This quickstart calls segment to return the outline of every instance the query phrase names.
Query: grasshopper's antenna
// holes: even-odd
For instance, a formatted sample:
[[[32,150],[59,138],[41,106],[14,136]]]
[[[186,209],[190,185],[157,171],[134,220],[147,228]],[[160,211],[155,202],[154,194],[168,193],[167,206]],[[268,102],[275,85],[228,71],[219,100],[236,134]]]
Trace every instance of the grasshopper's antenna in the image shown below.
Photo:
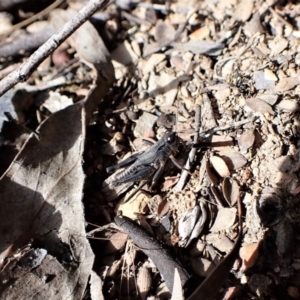
[[[176,104],[176,108],[175,121],[175,126],[174,130],[177,134],[178,130],[177,132],[178,127],[177,129],[177,124],[179,117],[178,119],[179,110],[178,105],[179,99]]]

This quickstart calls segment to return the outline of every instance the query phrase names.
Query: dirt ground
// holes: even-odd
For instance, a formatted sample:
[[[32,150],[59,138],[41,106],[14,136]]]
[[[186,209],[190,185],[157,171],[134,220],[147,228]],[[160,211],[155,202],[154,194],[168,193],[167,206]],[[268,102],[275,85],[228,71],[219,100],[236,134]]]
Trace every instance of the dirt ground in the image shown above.
[[[174,299],[300,299],[300,179],[300,117],[299,113],[300,73],[300,4],[296,1],[255,0],[151,1],[118,0],[105,3],[68,39],[62,38],[60,27],[73,28],[76,22],[67,23],[71,18],[84,15],[83,7],[87,9],[99,1],[61,0],[45,1],[18,0],[0,2],[0,120],[1,124],[0,165],[0,233],[0,299]],[[36,50],[50,38],[54,47],[37,60],[43,49]],[[8,89],[6,81],[10,77],[16,80]]]

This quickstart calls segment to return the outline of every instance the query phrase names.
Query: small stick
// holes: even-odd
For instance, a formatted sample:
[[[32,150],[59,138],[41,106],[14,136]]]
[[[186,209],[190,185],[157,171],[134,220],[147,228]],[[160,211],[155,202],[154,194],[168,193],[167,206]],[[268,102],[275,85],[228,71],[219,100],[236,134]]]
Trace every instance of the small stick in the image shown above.
[[[192,148],[189,154],[188,160],[187,161],[181,174],[181,176],[178,182],[174,188],[173,190],[176,191],[181,191],[187,179],[188,174],[190,173],[189,171],[191,167],[191,164],[194,160],[196,153],[196,148]],[[196,107],[195,122],[195,128],[194,143],[198,143],[199,132],[200,126],[201,113],[201,109],[200,105],[197,105]]]
[[[1,81],[0,82],[0,96],[1,96],[15,85],[20,82],[25,82],[29,77],[34,70],[56,49],[74,32],[95,13],[95,11],[99,9],[103,9],[105,5],[110,1],[108,0],[90,0],[79,12],[77,15],[68,22],[55,34],[45,43],[29,57],[27,61],[25,62]]]
[[[221,126],[209,129],[204,131],[200,133],[199,132],[199,137],[203,138],[207,138],[209,137],[218,131],[226,130],[232,128],[236,128],[253,121],[255,120],[255,116],[254,118],[239,121],[232,124]],[[195,143],[193,146],[193,147],[197,147]]]
[[[57,0],[49,6],[47,7],[43,10],[29,18],[21,22],[16,24],[7,30],[0,34],[1,39],[2,38],[16,31],[16,30],[26,26],[41,18],[43,16],[47,14],[53,10],[65,1],[66,0]]]
[[[116,216],[114,219],[115,223],[133,240],[134,244],[150,258],[153,262],[162,275],[164,279],[169,290],[172,291],[174,283],[174,271],[176,267],[179,272],[182,286],[186,283],[190,276],[187,270],[181,265],[176,257],[161,243],[157,239],[151,235],[141,226],[137,224],[127,217]]]
[[[235,261],[238,256],[242,241],[243,235],[243,229],[242,222],[243,224],[242,213],[242,207],[241,198],[239,195],[238,202],[239,226],[239,233],[237,238],[232,249],[222,261],[215,268],[187,299],[188,300],[196,300],[200,299],[211,300],[215,299],[220,289],[227,279],[231,269]]]

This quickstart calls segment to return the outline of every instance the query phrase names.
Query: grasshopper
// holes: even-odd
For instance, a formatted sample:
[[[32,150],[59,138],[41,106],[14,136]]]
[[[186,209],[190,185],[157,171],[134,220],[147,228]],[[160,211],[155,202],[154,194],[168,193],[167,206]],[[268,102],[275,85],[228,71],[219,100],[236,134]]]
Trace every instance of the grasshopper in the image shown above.
[[[113,186],[117,186],[123,183],[135,181],[140,181],[152,178],[151,190],[153,188],[162,175],[165,166],[170,158],[174,165],[183,170],[183,168],[179,162],[174,158],[179,151],[180,146],[183,145],[183,142],[174,131],[167,131],[159,141],[155,143],[153,143],[147,140],[142,140],[146,143],[151,145],[151,147],[141,153],[134,154],[128,158],[121,162],[117,164],[106,169],[108,173],[114,172],[116,170],[125,166],[130,165],[127,169],[117,174],[112,182]]]

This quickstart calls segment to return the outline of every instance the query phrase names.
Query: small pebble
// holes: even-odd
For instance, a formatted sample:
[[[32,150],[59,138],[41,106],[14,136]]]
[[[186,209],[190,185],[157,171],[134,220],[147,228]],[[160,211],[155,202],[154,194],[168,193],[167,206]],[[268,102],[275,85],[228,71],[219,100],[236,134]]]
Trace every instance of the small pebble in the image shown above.
[[[287,292],[288,290],[288,295],[294,299],[299,299],[299,292],[298,288],[293,286],[289,286]]]

